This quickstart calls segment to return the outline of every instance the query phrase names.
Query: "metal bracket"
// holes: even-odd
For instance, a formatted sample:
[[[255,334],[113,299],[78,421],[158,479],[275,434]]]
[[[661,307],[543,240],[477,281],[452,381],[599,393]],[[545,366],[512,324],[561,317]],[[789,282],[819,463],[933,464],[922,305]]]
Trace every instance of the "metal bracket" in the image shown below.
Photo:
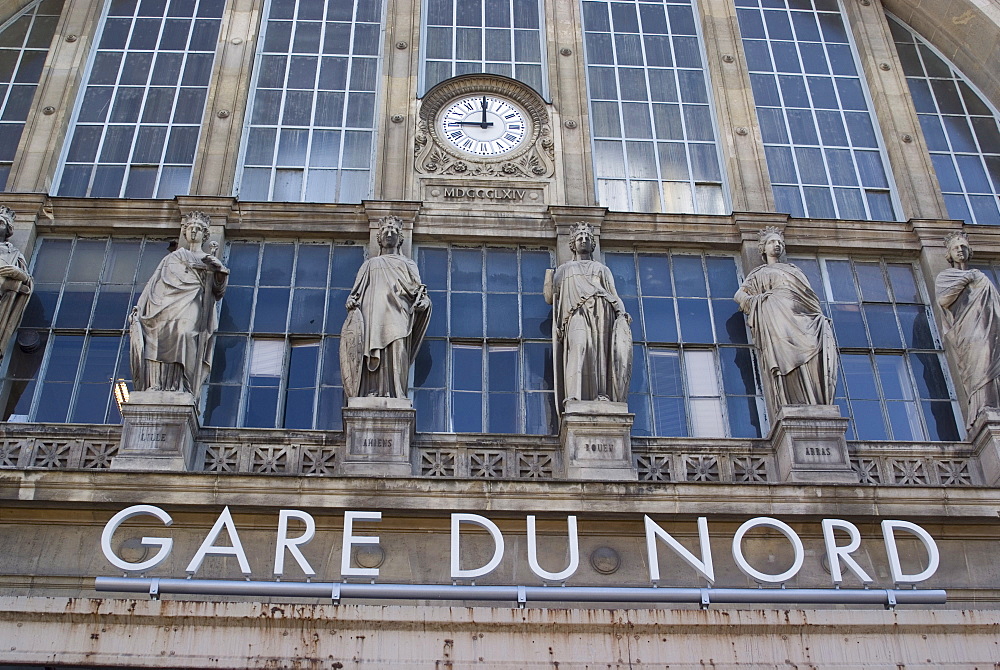
[[[159,578],[154,578],[150,580],[149,593],[150,599],[155,600],[160,600],[159,587]]]
[[[519,608],[524,608],[527,600],[526,595],[526,590],[524,586],[517,586],[517,599]]]
[[[341,585],[342,584],[338,583],[333,584],[331,596],[333,603],[333,605],[338,606],[340,605],[341,597]]]
[[[887,589],[886,591],[887,599],[887,603],[885,607],[886,610],[894,610],[897,604],[896,596],[895,595],[895,591]]]
[[[700,605],[701,609],[707,609],[710,605],[710,594],[708,588],[701,588],[700,591],[701,598],[700,601]]]

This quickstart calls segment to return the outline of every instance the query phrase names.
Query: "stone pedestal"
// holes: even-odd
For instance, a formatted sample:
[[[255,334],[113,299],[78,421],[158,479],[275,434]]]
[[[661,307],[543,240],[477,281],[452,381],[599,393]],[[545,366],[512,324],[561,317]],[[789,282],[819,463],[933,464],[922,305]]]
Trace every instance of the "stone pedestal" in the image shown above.
[[[410,458],[410,445],[415,423],[415,412],[409,399],[374,397],[349,398],[348,405],[342,412],[346,437],[346,454],[340,471],[346,475],[394,476],[409,476],[413,473]]]
[[[568,401],[561,418],[560,433],[567,478],[577,480],[616,480],[637,481],[638,476],[632,460],[630,432],[635,415],[628,413],[628,404],[604,401]]]
[[[785,482],[820,483],[858,483],[858,476],[851,468],[845,437],[849,419],[841,416],[839,407],[832,405],[791,405],[780,409],[773,423],[770,439],[774,446],[779,479]]]
[[[984,408],[976,418],[969,432],[969,436],[974,448],[974,452],[980,463],[984,478],[984,484],[988,486],[1000,486],[1000,409],[992,408]]]
[[[193,469],[195,453],[195,436],[198,430],[198,408],[196,398],[187,392],[139,391],[132,393],[128,401],[122,405],[123,426],[122,437],[118,453],[111,463],[111,468],[119,470],[151,470],[184,471]]]

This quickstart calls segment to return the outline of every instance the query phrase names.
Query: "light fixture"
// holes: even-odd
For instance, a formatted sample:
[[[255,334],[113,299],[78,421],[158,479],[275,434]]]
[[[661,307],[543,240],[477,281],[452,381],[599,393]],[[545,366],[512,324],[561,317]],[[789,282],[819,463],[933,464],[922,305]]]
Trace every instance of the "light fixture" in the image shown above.
[[[129,402],[130,392],[127,384],[124,379],[118,379],[114,381],[113,388],[113,392],[120,413],[124,403]]]

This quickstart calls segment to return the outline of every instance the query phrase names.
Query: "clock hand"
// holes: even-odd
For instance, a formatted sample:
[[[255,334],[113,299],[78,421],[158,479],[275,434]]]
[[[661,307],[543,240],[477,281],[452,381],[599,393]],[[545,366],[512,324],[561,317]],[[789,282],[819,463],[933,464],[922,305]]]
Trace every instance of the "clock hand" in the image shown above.
[[[481,128],[485,129],[492,125],[492,123],[487,124],[487,99],[485,94],[482,99],[482,115]]]
[[[488,122],[484,124],[478,121],[474,122],[466,121],[453,121],[448,124],[454,126],[468,126],[468,125],[481,127],[482,128],[488,128],[494,125],[493,122]]]

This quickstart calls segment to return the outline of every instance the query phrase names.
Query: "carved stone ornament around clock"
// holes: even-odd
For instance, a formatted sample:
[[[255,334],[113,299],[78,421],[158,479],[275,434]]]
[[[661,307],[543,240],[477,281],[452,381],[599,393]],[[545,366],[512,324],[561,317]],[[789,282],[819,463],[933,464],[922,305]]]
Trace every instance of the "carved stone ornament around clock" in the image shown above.
[[[546,105],[535,91],[518,81],[497,75],[473,74],[455,77],[438,84],[425,95],[421,103],[417,132],[414,143],[415,166],[418,173],[446,176],[491,177],[511,179],[540,179],[552,176],[554,169],[554,141]]]

